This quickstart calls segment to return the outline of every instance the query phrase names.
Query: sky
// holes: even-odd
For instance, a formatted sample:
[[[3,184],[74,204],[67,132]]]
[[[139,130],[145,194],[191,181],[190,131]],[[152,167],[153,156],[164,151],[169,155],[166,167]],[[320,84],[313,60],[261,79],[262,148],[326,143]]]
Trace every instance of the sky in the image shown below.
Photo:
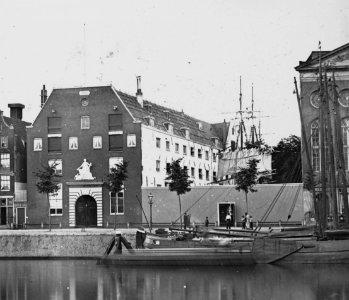
[[[239,84],[241,75],[243,108],[251,107],[252,83],[254,87],[254,107],[260,116],[262,138],[271,146],[292,134],[300,135],[300,123],[296,97],[293,93],[294,88],[293,77],[299,75],[294,69],[300,61],[306,60],[312,51],[317,50],[319,40],[323,50],[332,50],[349,42],[349,0],[188,0],[131,0],[127,1],[51,0],[2,0],[0,6],[0,109],[9,116],[8,103],[21,103],[25,105],[24,120],[33,122],[40,109],[40,91],[44,83],[49,93],[55,88],[112,84],[118,90],[134,95],[136,91],[136,76],[142,76],[142,90],[145,100],[184,112],[193,117],[212,123],[233,120],[239,107]]]

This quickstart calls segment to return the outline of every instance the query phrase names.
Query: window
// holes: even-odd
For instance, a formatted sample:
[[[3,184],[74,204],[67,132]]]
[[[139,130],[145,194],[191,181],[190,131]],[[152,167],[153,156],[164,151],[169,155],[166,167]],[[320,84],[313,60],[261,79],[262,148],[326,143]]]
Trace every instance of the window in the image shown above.
[[[160,138],[156,138],[156,147],[159,148],[161,147],[161,139]]]
[[[166,122],[165,124],[164,122],[164,125],[167,131],[172,134],[173,132],[173,124],[171,123]]]
[[[10,189],[10,176],[1,176],[0,179],[1,183],[0,181],[0,189],[3,191],[9,191]]]
[[[123,157],[110,157],[109,160],[109,172],[113,166],[114,168],[118,166],[116,165],[123,163]]]
[[[109,115],[108,118],[109,131],[115,131],[123,133],[122,132],[123,128],[123,124],[122,115],[120,114],[111,114],[113,115]]]
[[[185,145],[183,145],[183,155],[187,155],[187,146]]]
[[[203,178],[203,176],[202,169],[199,169],[198,171],[199,175],[199,179],[202,180]]]
[[[48,120],[48,134],[54,134],[61,133],[61,118],[59,117],[49,117]]]
[[[194,167],[191,167],[191,177],[194,178],[195,176],[195,171]]]
[[[59,153],[62,151],[61,142],[61,137],[48,137],[48,152],[52,152]]]
[[[206,171],[206,181],[210,181],[209,175],[209,171],[207,169]]]
[[[93,136],[93,149],[102,149],[102,136]]]
[[[127,137],[127,147],[136,147],[136,135],[134,134],[128,134]]]
[[[348,164],[349,158],[349,118],[346,118],[342,120],[342,126],[341,124],[342,130],[342,135],[343,149],[343,153],[345,165],[345,170],[348,170],[349,168]]]
[[[188,168],[189,167],[185,166],[183,168],[186,174],[188,174]]]
[[[55,173],[56,175],[60,175],[61,177],[62,173],[62,159],[50,159],[48,162],[48,163],[51,168],[54,164],[55,166]]]
[[[194,158],[195,152],[194,147],[192,147],[190,148],[191,156],[193,156]]]
[[[1,136],[1,148],[8,148],[8,137],[6,136]]]
[[[156,171],[159,172],[160,172],[160,160],[156,160]]]
[[[217,154],[215,153],[213,153],[213,162],[216,162],[217,160]]]
[[[153,118],[149,118],[149,125],[152,127],[154,127],[155,123],[154,125],[154,119]]]
[[[88,116],[81,116],[81,129],[89,129],[90,127],[90,117]]]
[[[202,149],[198,149],[198,158],[200,158],[201,160],[202,156]]]
[[[178,153],[179,153],[179,144],[177,143],[175,143],[175,152]]]
[[[34,149],[32,150],[37,151],[42,151],[42,138],[34,138],[33,143],[33,147]]]
[[[214,170],[213,172],[213,181],[216,182],[217,180],[217,174]]]
[[[122,191],[118,193],[117,194],[113,192],[110,193],[110,214],[124,214],[124,192]]]
[[[312,157],[312,161],[313,171],[320,171],[320,151],[319,144],[320,146],[319,129],[319,125],[318,120],[315,120],[311,125],[311,137]],[[344,146],[345,145],[344,143],[344,139],[343,142]]]
[[[1,153],[0,158],[0,169],[4,170],[9,169],[10,169],[10,154],[8,153]]]
[[[168,141],[166,141],[166,151],[170,151],[170,142]]]
[[[209,160],[209,151],[205,151],[205,159],[208,160]]]
[[[166,173],[169,174],[170,174],[170,163],[166,163]]]
[[[78,148],[78,138],[76,137],[69,137],[69,150],[77,150]]]
[[[49,194],[50,210],[50,215],[61,215],[63,214],[62,195],[62,185],[61,183],[57,185],[59,185],[59,190],[55,193],[53,194]]]
[[[123,136],[122,134],[119,134],[115,135],[109,135],[109,150],[114,151],[122,151],[123,149]]]

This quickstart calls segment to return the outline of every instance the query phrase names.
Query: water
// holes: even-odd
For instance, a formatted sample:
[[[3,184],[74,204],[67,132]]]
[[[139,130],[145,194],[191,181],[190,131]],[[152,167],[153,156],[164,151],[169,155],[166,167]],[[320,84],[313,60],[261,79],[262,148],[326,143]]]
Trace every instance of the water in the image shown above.
[[[349,265],[299,265],[283,266],[261,265],[242,267],[231,267],[145,268],[122,268],[103,266],[97,266],[95,261],[91,260],[1,260],[0,265],[0,299],[72,299],[163,299],[167,300],[172,299],[256,299],[260,300],[267,299],[294,299],[301,300],[312,299],[316,300],[331,299],[349,299]]]

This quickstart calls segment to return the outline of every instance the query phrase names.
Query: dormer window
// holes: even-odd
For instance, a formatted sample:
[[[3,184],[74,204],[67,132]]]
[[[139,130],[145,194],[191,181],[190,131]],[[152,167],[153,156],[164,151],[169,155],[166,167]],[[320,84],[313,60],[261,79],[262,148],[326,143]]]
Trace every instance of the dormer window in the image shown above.
[[[156,126],[155,125],[155,122],[153,117],[149,116],[145,118],[147,122],[148,125],[152,127]]]
[[[211,137],[211,141],[213,142],[216,147],[218,147],[218,138],[216,137]]]
[[[197,122],[198,129],[201,130],[203,129],[203,125],[202,122]]]
[[[169,111],[167,110],[164,111],[165,118],[169,119],[170,118],[169,115]]]
[[[148,103],[149,104],[144,104],[144,108],[145,108],[147,112],[151,114],[152,112],[152,105]]]
[[[189,128],[183,127],[182,126],[181,130],[183,133],[186,139],[190,139],[190,133]]]
[[[169,133],[173,134],[173,124],[168,122],[164,123],[164,125],[166,129]]]

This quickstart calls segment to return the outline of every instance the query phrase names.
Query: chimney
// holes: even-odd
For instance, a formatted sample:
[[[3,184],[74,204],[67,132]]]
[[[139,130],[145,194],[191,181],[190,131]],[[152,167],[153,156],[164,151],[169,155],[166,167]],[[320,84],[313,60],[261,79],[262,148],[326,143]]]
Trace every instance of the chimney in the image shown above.
[[[22,120],[22,113],[24,107],[26,107],[22,104],[18,103],[14,103],[12,104],[8,104],[8,106],[10,109],[10,117],[15,119]]]
[[[45,85],[43,85],[43,87],[41,91],[41,106],[42,108],[45,103],[47,99],[47,91],[45,87]]]
[[[136,95],[138,103],[143,107],[143,95],[141,89],[141,76],[137,76],[137,91]]]

